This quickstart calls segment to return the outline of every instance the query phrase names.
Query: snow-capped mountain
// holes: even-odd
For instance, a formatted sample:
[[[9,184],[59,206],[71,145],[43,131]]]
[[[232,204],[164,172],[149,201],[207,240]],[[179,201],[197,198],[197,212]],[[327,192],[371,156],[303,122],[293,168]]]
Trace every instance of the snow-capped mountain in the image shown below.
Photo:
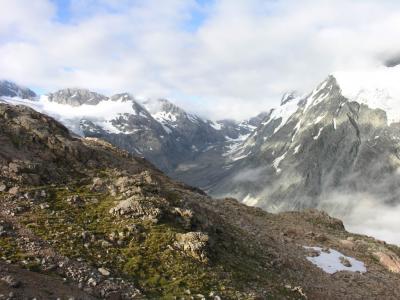
[[[400,105],[400,93],[395,83],[399,70],[387,69],[360,76],[356,73],[335,73],[320,84],[309,94],[284,98],[280,107],[274,110],[246,140],[236,148],[236,153],[241,155],[219,181],[209,188],[211,193],[218,196],[236,196],[248,204],[262,207],[269,210],[276,211],[299,209],[310,207],[322,208],[331,213],[342,216],[363,205],[373,207],[380,204],[396,208],[400,203]]]
[[[245,122],[223,121],[213,122],[186,112],[166,99],[148,99],[144,101],[140,101],[127,93],[117,94],[109,97],[84,89],[69,88],[32,99],[27,99],[20,97],[21,93],[0,93],[1,98],[5,101],[14,104],[21,104],[29,106],[40,112],[50,115],[63,123],[73,132],[82,136],[102,138],[130,152],[147,158],[161,169],[173,176],[180,168],[215,147],[221,148],[221,156],[225,146],[231,147],[238,144],[255,128],[261,117]],[[13,89],[18,90],[18,86],[13,83]]]
[[[12,82],[5,80],[0,80],[0,94],[1,96],[12,97],[18,97],[24,99],[32,99],[36,97],[36,94],[31,90],[27,88],[22,87]]]
[[[33,100],[3,95],[5,101],[16,104],[24,104],[54,117],[62,122],[71,130],[81,135],[102,138],[132,153],[143,156],[174,178],[203,189],[215,196],[233,196],[249,204],[276,211],[318,207],[343,215],[361,200],[368,199],[388,205],[400,204],[400,112],[400,90],[396,84],[400,74],[400,68],[386,68],[369,73],[335,72],[308,94],[300,95],[295,92],[284,93],[280,106],[247,121],[237,122],[231,120],[211,121],[186,112],[166,99],[154,99],[141,101],[126,93],[108,97],[84,90],[70,89],[57,92]]]

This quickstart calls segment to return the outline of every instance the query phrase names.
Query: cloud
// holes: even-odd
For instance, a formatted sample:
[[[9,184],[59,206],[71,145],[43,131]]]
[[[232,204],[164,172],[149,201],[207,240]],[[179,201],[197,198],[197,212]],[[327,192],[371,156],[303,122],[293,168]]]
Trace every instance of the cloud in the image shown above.
[[[267,169],[266,167],[259,167],[257,168],[247,168],[238,172],[233,178],[234,183],[235,182],[254,182],[259,181],[261,176],[264,176]]]
[[[380,1],[376,0],[354,1],[340,0],[304,1],[284,0],[190,1],[174,0],[163,1],[149,0],[121,1],[109,0],[71,1],[69,6],[60,6],[57,1],[41,0],[30,1],[18,0],[11,1],[0,0],[1,9],[7,12],[0,20],[0,73],[2,77],[14,80],[22,84],[50,90],[71,86],[85,87],[108,94],[125,91],[144,97],[168,97],[185,108],[212,118],[245,118],[279,104],[280,95],[288,90],[308,91],[330,73],[338,70],[371,68],[384,62],[400,49],[400,3],[396,1]],[[64,15],[60,20],[60,9]]]
[[[345,226],[348,231],[360,234],[364,234],[395,244],[400,245],[400,237],[398,229],[400,226],[400,221],[399,217],[400,211],[400,205],[390,204],[383,203],[381,198],[368,193],[354,192],[350,192],[344,193],[336,192],[329,195],[320,203],[319,208],[327,211],[332,215],[339,218],[344,222]]]

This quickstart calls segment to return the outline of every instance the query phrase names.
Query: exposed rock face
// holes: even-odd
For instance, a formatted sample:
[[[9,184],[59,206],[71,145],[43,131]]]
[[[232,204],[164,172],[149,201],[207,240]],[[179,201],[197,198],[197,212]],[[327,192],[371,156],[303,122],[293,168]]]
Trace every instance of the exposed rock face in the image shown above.
[[[55,102],[61,104],[65,104],[73,106],[79,106],[84,104],[91,105],[95,105],[108,98],[98,93],[96,93],[85,89],[70,88],[66,89],[60,90],[56,92],[48,94],[48,101]]]
[[[390,271],[396,273],[400,273],[400,260],[398,256],[392,252],[375,252],[374,255],[379,261],[382,265]]]
[[[27,88],[22,87],[12,82],[4,80],[0,80],[0,98],[1,96],[12,97],[18,97],[24,99],[32,99],[36,97],[36,94],[31,90]]]
[[[400,161],[398,153],[400,136],[397,123],[389,123],[384,110],[371,108],[345,98],[336,79],[331,75],[310,94],[302,97],[293,97],[285,98],[281,107],[268,116],[243,144],[239,146],[238,150],[242,158],[229,165],[229,171],[225,172],[209,189],[210,193],[218,196],[229,195],[244,200],[247,204],[259,206],[269,210],[279,211],[317,207],[343,216],[351,207],[351,201],[343,202],[341,207],[329,201],[336,198],[359,194],[370,195],[385,204],[398,202],[399,189],[394,188],[400,184],[400,176],[396,171],[400,166]]]
[[[110,210],[110,213],[118,216],[122,216],[152,221],[156,223],[162,217],[163,211],[160,207],[168,205],[166,201],[162,199],[152,198],[144,198],[142,194],[137,196],[133,196],[125,200],[120,201],[117,205]]]
[[[174,245],[178,249],[182,250],[195,258],[201,261],[207,261],[207,250],[206,250],[208,243],[209,239],[208,235],[201,232],[190,232],[185,234],[176,234],[176,241]]]

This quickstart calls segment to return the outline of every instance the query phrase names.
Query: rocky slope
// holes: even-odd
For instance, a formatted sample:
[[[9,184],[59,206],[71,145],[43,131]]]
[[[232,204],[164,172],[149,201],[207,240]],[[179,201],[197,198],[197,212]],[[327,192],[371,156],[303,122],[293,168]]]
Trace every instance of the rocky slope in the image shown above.
[[[145,160],[113,147],[106,142],[92,138],[73,138],[62,124],[27,107],[0,104],[0,298],[23,299],[28,296],[43,299],[69,298],[82,299],[279,299],[322,299],[399,299],[400,249],[368,237],[347,233],[340,221],[314,210],[274,215],[242,204],[233,199],[213,200],[201,191],[172,181]],[[325,266],[326,258],[338,260],[332,267]]]

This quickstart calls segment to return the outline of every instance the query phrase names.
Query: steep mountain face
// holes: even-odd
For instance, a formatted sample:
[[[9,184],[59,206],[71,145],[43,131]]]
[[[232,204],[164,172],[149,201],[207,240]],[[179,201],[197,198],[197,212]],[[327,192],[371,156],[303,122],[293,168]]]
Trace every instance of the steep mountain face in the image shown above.
[[[248,207],[232,199],[213,200],[199,190],[175,182],[164,175],[145,160],[131,155],[99,139],[71,137],[67,128],[54,120],[27,107],[0,104],[0,294],[17,299],[33,298],[42,299],[72,298],[83,299],[318,299],[325,297],[332,299],[399,299],[398,277],[400,261],[400,249],[368,237],[346,233],[341,221],[315,210],[274,215],[253,207]]]
[[[400,129],[398,121],[389,119],[386,111],[374,107],[365,97],[349,98],[344,96],[340,85],[334,76],[330,76],[310,94],[302,97],[296,97],[283,101],[281,107],[273,112],[251,135],[239,148],[244,157],[233,166],[230,173],[212,188],[212,193],[218,195],[228,194],[236,196],[249,204],[259,206],[271,210],[295,210],[310,207],[322,207],[330,211],[339,211],[343,214],[355,203],[346,201],[341,203],[328,201],[334,196],[346,195],[350,198],[352,194],[355,199],[369,195],[378,201],[390,205],[398,203],[400,177],[397,170],[400,166],[399,149]]]
[[[1,96],[12,97],[18,97],[24,99],[32,99],[36,97],[36,94],[31,90],[30,89],[19,86],[12,82],[4,80],[0,80],[0,94]]]

